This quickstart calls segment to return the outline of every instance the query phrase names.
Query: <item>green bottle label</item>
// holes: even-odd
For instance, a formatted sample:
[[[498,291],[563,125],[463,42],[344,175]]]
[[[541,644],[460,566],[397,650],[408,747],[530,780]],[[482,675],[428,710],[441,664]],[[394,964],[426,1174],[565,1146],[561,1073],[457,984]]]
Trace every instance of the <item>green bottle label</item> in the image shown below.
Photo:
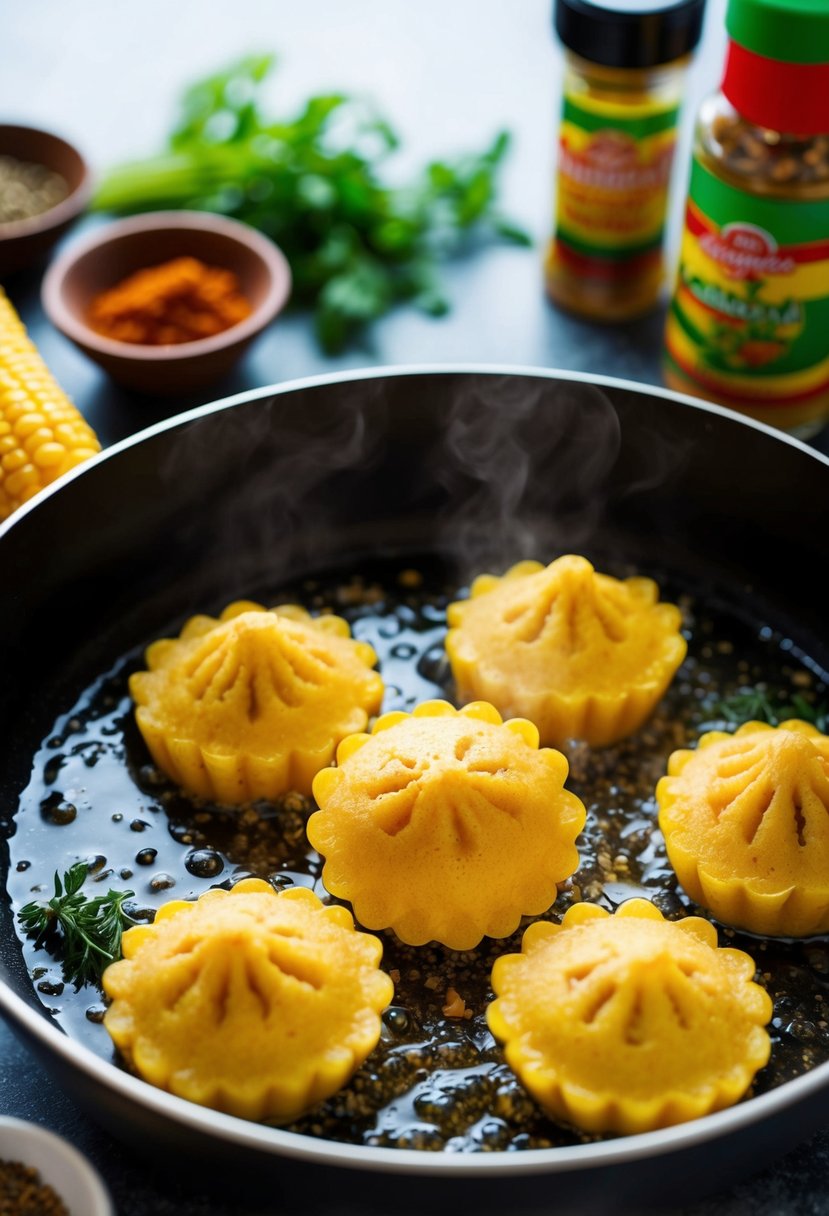
[[[829,199],[817,202],[757,197],[721,181],[696,158],[693,163],[678,276],[666,329],[667,356],[677,373],[715,401],[751,412],[756,405],[767,418],[770,406],[806,415],[823,413],[829,398]]]

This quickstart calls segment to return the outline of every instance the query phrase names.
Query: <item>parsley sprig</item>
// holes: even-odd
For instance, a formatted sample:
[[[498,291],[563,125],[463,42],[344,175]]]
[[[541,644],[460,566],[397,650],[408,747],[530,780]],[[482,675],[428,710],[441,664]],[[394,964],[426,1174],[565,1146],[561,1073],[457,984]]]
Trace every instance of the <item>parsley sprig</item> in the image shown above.
[[[47,901],[34,901],[27,904],[18,912],[18,919],[28,934],[35,937],[36,946],[57,941],[65,980],[79,987],[85,983],[99,981],[106,967],[121,957],[121,941],[123,930],[135,923],[123,906],[135,893],[131,891],[109,891],[105,894],[90,898],[81,891],[90,869],[84,861],[71,866],[62,879],[56,871],[54,879],[54,896]]]
[[[263,85],[274,68],[273,56],[251,56],[192,84],[181,98],[179,117],[163,155],[111,167],[98,186],[92,206],[100,211],[122,214],[169,208],[192,208],[230,215],[263,231],[281,247],[292,268],[293,304],[313,308],[318,342],[327,353],[337,352],[366,334],[372,324],[402,301],[437,317],[450,309],[438,274],[441,262],[493,240],[531,246],[531,236],[503,213],[497,201],[499,173],[510,146],[509,133],[501,130],[483,150],[429,163],[406,184],[391,186],[386,178],[386,163],[401,141],[385,117],[364,99],[337,93],[310,97],[295,117],[274,119],[263,104]]]

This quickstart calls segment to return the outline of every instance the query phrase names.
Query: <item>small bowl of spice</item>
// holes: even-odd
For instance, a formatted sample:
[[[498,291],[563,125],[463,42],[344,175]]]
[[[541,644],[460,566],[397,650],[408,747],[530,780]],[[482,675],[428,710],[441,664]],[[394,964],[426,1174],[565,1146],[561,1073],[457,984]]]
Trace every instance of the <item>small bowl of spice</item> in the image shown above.
[[[286,258],[271,240],[247,224],[207,212],[175,211],[150,213],[123,220],[107,222],[78,241],[49,266],[42,285],[43,309],[58,330],[123,386],[153,395],[170,395],[203,387],[227,373],[253,340],[272,322],[288,301],[292,276]]]
[[[102,1179],[86,1158],[65,1139],[40,1125],[9,1117],[0,1117],[0,1213],[12,1213],[16,1216],[114,1216],[114,1207]]]
[[[65,139],[49,131],[21,125],[0,124],[0,281],[5,281],[7,276],[35,263],[45,256],[60,237],[87,207],[91,193],[91,176],[88,164],[77,148]]]

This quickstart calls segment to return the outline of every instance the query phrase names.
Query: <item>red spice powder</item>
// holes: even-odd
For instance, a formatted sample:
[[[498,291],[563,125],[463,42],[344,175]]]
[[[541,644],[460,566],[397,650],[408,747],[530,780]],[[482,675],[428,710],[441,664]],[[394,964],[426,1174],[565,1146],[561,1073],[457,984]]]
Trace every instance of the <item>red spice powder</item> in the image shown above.
[[[252,312],[251,304],[241,291],[237,276],[232,271],[207,265],[194,257],[182,257],[136,272],[94,299],[88,314],[89,323],[102,336],[134,344],[155,345],[178,344],[205,338],[221,332],[240,322]]]

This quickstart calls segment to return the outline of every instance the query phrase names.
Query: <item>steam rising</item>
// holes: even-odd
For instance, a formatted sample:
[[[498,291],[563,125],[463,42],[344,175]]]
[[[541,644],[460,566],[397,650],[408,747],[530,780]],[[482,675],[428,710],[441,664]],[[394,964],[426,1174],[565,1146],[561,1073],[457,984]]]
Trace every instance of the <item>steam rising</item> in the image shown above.
[[[484,569],[501,569],[524,558],[542,558],[552,550],[578,552],[596,528],[604,505],[607,479],[617,459],[621,444],[619,418],[608,396],[596,386],[504,376],[479,381],[460,396],[449,417],[442,449],[438,456],[438,476],[452,497],[441,521],[441,540],[457,558],[460,569],[469,575]]]
[[[314,393],[284,394],[232,407],[183,430],[169,449],[160,474],[167,483],[206,473],[200,492],[204,511],[186,517],[187,547],[200,551],[200,563],[193,576],[198,588],[221,585],[223,595],[251,594],[257,585],[284,581],[340,554],[335,535],[349,514],[349,504],[337,482],[338,475],[354,470],[369,478],[384,448],[385,410],[373,381],[342,386],[334,409],[329,399],[315,398]],[[367,421],[367,408],[372,405],[371,427]],[[217,446],[224,456],[217,460]]]
[[[660,432],[658,415],[642,456],[623,443],[619,413],[608,395],[597,386],[528,375],[450,372],[366,378],[307,387],[231,406],[186,425],[165,440],[160,475],[176,508],[176,537],[184,547],[188,595],[195,609],[205,609],[215,596],[258,595],[289,580],[353,562],[354,569],[377,552],[444,552],[463,579],[486,570],[497,572],[524,558],[547,560],[564,552],[590,553],[591,543],[605,539],[612,503],[665,480],[683,457]]]

